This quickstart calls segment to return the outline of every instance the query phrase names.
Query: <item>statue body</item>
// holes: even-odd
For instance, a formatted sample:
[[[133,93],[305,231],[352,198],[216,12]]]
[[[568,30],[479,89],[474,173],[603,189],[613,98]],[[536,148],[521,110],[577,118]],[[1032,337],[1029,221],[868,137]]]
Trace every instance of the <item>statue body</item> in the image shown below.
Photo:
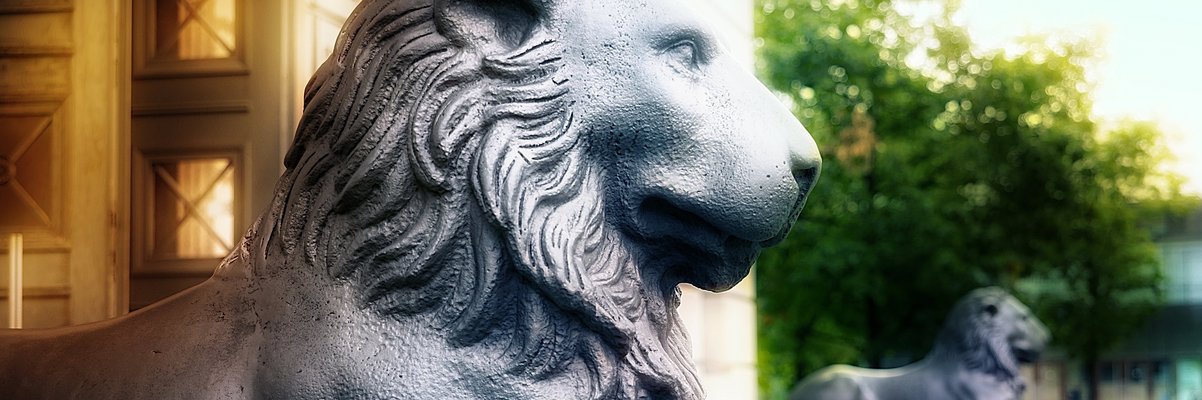
[[[691,363],[687,339],[676,310],[681,282],[718,292],[742,280],[761,248],[780,242],[797,216],[821,164],[811,137],[758,81],[734,62],[683,5],[673,1],[435,0],[366,0],[350,16],[333,54],[307,86],[305,111],[272,203],[209,281],[123,318],[59,330],[0,331],[0,385],[6,398],[162,399],[329,398],[478,399],[694,399],[704,397]]]
[[[950,314],[931,352],[917,363],[894,369],[871,369],[837,365],[822,369],[803,379],[790,395],[791,400],[1019,400],[1026,387],[1019,373],[1018,364],[1036,360],[1050,338],[1046,328],[1030,312],[1027,307],[999,288],[990,287],[975,290],[959,301]]]

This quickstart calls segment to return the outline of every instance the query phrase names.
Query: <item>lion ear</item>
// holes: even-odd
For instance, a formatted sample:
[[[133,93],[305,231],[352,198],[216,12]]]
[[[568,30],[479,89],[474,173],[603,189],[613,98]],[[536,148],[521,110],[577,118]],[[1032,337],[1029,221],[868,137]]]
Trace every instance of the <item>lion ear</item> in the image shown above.
[[[548,0],[434,0],[433,8],[435,23],[440,34],[462,47],[472,47],[499,52],[511,50],[524,43],[539,26],[545,22],[552,8]]]

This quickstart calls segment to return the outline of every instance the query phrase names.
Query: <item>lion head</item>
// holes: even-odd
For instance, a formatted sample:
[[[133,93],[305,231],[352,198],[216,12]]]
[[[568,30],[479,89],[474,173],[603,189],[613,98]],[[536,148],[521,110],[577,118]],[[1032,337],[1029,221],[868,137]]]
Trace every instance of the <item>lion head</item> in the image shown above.
[[[972,291],[954,306],[936,342],[934,352],[947,352],[964,361],[970,369],[1005,379],[1017,379],[1019,375],[1019,364],[1033,362],[1037,360],[1049,341],[1050,335],[1046,327],[1032,314],[1028,308],[1001,288],[987,287]]]
[[[333,54],[314,76],[305,92],[305,111],[271,210],[263,223],[270,230],[262,247],[288,265],[305,265],[351,287],[363,312],[398,325],[422,315],[456,348],[498,343],[506,374],[535,381],[571,371],[587,371],[590,398],[698,398],[703,395],[691,364],[686,336],[675,311],[681,282],[712,290],[728,289],[744,277],[760,249],[784,238],[818,175],[820,159],[810,136],[762,85],[727,56],[711,34],[682,5],[671,2],[512,0],[367,0],[348,19]]]

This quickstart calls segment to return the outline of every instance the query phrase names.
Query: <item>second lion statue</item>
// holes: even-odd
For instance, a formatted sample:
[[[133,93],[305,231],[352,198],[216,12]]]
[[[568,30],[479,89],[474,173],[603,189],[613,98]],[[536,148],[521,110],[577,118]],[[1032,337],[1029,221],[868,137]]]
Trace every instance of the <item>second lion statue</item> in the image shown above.
[[[208,282],[117,320],[61,329],[0,332],[0,384],[7,398],[166,399],[476,399],[698,399],[704,396],[691,363],[687,338],[676,312],[682,282],[713,291],[730,288],[744,277],[761,248],[777,243],[789,231],[818,175],[821,157],[807,132],[752,75],[742,70],[684,5],[674,1],[438,0],[364,0],[351,15],[332,54],[306,87],[304,114],[271,205]]]
[[[1022,303],[1000,288],[988,287],[972,291],[953,307],[930,353],[917,363],[894,369],[870,369],[841,365],[824,368],[805,378],[790,394],[790,400],[1020,400],[1026,388],[1019,370],[1019,363],[1036,361],[1050,339],[1047,329]]]

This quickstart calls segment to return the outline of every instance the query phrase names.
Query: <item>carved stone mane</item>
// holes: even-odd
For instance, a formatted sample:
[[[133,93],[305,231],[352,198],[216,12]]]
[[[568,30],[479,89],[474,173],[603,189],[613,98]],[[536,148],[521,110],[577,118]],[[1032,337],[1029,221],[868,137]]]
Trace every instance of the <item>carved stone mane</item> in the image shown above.
[[[526,39],[513,52],[487,56],[457,46],[436,32],[431,5],[400,6],[387,2],[373,2],[356,11],[338,42],[335,55],[319,69],[305,91],[306,107],[280,188],[287,191],[275,199],[270,219],[276,226],[270,240],[299,261],[327,270],[334,277],[358,281],[362,302],[383,315],[438,314],[455,346],[470,346],[499,330],[511,337],[510,372],[536,376],[551,373],[577,355],[592,361],[597,385],[609,392],[619,373],[602,369],[617,365],[606,346],[629,352],[635,334],[630,316],[644,315],[643,296],[628,254],[617,248],[620,241],[603,230],[597,172],[585,160],[566,94],[572,86],[566,77],[558,76],[562,50],[553,38],[538,35]],[[658,377],[683,393],[698,393],[700,387],[693,374],[684,331],[673,321],[660,354],[637,353],[631,364],[639,374]],[[582,333],[586,329],[596,329],[606,343]],[[596,288],[566,283],[596,281]],[[578,276],[547,276],[552,271]]]
[[[1016,300],[1000,288],[994,286],[975,290],[959,301],[950,313],[934,344],[931,354],[936,357],[944,355],[961,359],[969,369],[1010,380],[1019,379],[1019,361],[1011,350],[1008,341],[1009,331],[1016,329],[1020,321],[993,318],[988,312],[981,312],[990,305],[997,307]]]

